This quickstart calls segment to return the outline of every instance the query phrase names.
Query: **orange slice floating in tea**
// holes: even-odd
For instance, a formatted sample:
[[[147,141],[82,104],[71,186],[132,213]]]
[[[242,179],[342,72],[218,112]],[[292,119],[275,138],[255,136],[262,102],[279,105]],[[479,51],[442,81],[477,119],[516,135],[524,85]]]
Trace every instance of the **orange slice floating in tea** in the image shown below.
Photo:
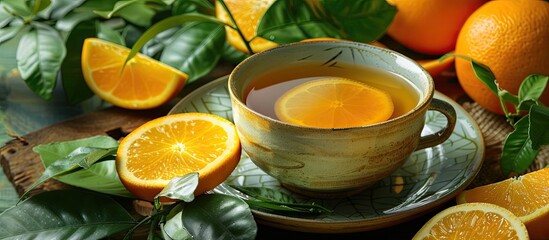
[[[360,82],[338,77],[330,77],[304,83],[291,89],[279,98],[275,104],[275,113],[280,120],[297,125],[324,128],[342,128],[362,126],[378,123],[389,119],[393,113],[394,108],[391,96],[387,93],[381,90]]]

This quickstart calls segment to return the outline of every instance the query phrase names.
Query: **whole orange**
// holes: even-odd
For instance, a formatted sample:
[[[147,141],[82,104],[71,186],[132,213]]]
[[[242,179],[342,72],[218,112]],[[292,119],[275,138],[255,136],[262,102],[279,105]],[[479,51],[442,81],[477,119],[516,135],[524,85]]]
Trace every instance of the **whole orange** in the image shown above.
[[[427,54],[443,54],[454,50],[457,37],[463,24],[467,19],[469,15],[487,1],[485,0],[387,0],[388,3],[396,6],[398,10],[387,32],[393,39],[408,48],[417,52]]]
[[[462,28],[458,37],[455,54],[464,55],[488,66],[494,74],[500,87],[516,95],[522,81],[530,74],[535,74],[549,75],[549,2],[538,0],[495,0],[487,3],[481,7],[470,16]],[[456,62],[456,70],[459,82],[467,94],[480,105],[491,111],[500,114],[504,113],[497,95],[493,93],[475,76],[469,61],[458,58]],[[549,92],[547,88],[542,97],[542,102],[549,105]]]

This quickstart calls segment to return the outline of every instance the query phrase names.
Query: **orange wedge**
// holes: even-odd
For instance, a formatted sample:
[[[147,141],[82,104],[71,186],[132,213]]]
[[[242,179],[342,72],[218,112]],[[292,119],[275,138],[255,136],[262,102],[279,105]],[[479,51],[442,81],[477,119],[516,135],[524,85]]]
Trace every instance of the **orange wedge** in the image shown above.
[[[85,81],[91,90],[102,99],[112,104],[123,108],[132,109],[145,109],[157,107],[167,102],[178,94],[184,85],[188,77],[185,73],[144,55],[138,54],[127,63],[123,72],[121,72],[124,62],[130,51],[128,48],[99,39],[93,38],[89,38],[85,40],[82,52],[82,69]]]
[[[532,239],[549,239],[549,168],[545,168],[515,178],[511,178],[495,183],[464,191],[457,198],[457,203],[483,202],[495,204],[510,210],[524,222]]]
[[[152,120],[139,127],[122,140],[117,152],[116,163],[117,171],[124,186],[132,193],[142,199],[152,201],[157,194],[167,185],[172,178],[194,172],[199,172],[199,184],[194,193],[198,195],[214,188],[225,180],[235,168],[240,158],[241,149],[235,126],[229,121],[215,115],[202,113],[183,113],[163,117]]]
[[[224,0],[225,3],[246,40],[251,40],[250,44],[253,51],[257,53],[274,47],[279,45],[276,43],[260,37],[256,37],[256,31],[259,23],[262,17],[267,10],[276,0],[256,0],[252,1],[234,0]],[[229,27],[225,27],[227,33],[226,37],[229,44],[238,50],[248,54],[250,53],[246,47],[244,42],[236,30]],[[232,23],[225,9],[216,0],[216,17],[232,25]]]
[[[279,119],[292,124],[322,128],[344,128],[368,125],[381,122],[390,118],[393,112],[394,108],[392,99],[390,95],[383,91],[360,82],[338,77],[332,77],[311,81],[301,84],[291,89],[280,97],[275,104],[275,113]]]
[[[427,239],[461,239],[465,240],[476,239],[488,239],[492,240],[501,239],[529,239],[526,228],[522,222],[516,216],[506,209],[493,204],[483,203],[469,203],[451,207],[444,210],[432,217],[416,234],[413,238],[414,240]]]

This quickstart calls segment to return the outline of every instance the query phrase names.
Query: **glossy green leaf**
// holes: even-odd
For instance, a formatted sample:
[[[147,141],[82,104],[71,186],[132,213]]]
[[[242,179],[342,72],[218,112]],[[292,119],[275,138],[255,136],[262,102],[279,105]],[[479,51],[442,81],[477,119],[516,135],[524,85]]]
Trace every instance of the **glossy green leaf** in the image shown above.
[[[208,15],[215,15],[215,9],[214,5],[207,0],[183,0],[185,1],[178,0],[180,1],[175,1],[172,7],[172,14],[175,15],[179,15],[194,12],[202,13]]]
[[[274,42],[281,44],[296,42],[305,39],[321,37],[325,37],[344,38],[343,29],[339,29],[323,18],[315,14],[315,10],[305,1],[299,0],[281,0],[273,3],[263,16],[257,28],[257,35]]]
[[[98,22],[96,26],[97,28],[97,37],[104,40],[123,46],[127,46],[125,40],[120,33],[112,28],[107,24],[102,22]]]
[[[219,194],[207,194],[198,196],[194,201],[185,204],[182,216],[183,224],[189,233],[196,239],[236,239],[240,240],[255,239],[257,231],[257,226],[255,221],[247,204],[242,200],[235,197]]]
[[[250,187],[238,186],[234,185],[230,187],[232,187],[244,193],[245,194],[257,199],[271,201],[275,201],[281,203],[295,203],[297,202],[292,196],[287,194],[283,192],[278,191],[274,189],[269,188],[257,187]]]
[[[53,0],[49,6],[47,8],[40,12],[39,16],[40,16],[46,19],[53,19],[57,20],[62,18],[76,8],[82,4],[86,0]]]
[[[342,31],[341,35],[346,39],[361,42],[370,42],[378,39],[385,33],[387,28],[392,21],[397,11],[396,7],[388,4],[386,0],[359,0],[351,1],[329,0],[320,0],[321,9],[316,9],[316,12],[331,21],[331,25]]]
[[[174,177],[154,199],[155,205],[158,209],[160,206],[159,197],[165,197],[176,200],[181,200],[185,202],[190,202],[194,200],[194,192],[198,185],[199,179],[199,174],[195,171],[184,176],[178,177]]]
[[[185,228],[182,221],[183,207],[184,204],[177,204],[177,206],[173,208],[170,212],[166,217],[166,222],[163,224],[161,224],[161,228],[164,239],[169,240],[182,240],[193,239],[189,232]]]
[[[87,169],[96,162],[106,157],[114,155],[116,152],[117,148],[110,148],[106,149],[100,148],[78,147],[66,156],[62,158],[56,160],[51,164],[46,166],[45,170],[42,174],[34,183],[30,185],[22,196],[23,197],[29,192],[42,183],[49,179],[73,172],[77,171],[81,168]]]
[[[22,17],[26,17],[31,15],[32,11],[30,7],[25,3],[28,1],[16,0],[2,0],[1,2],[8,8],[10,12],[12,12],[18,16]]]
[[[68,101],[72,104],[77,104],[93,96],[94,94],[87,85],[84,79],[81,64],[81,56],[84,39],[94,37],[97,35],[95,24],[95,21],[85,21],[78,24],[70,33],[66,41],[67,56],[64,59],[61,66],[61,78],[64,90]]]
[[[532,142],[532,148],[537,150],[543,145],[549,144],[549,130],[548,126],[549,122],[549,108],[544,106],[537,105],[533,105],[530,110],[529,115],[529,136]]]
[[[43,10],[47,8],[51,4],[51,0],[35,0],[34,3],[34,5],[32,11],[32,15],[36,15]]]
[[[115,4],[119,1],[105,0],[86,0],[83,4],[76,8],[73,12],[85,12],[104,11],[108,11],[114,8]]]
[[[119,16],[130,22],[131,22],[139,26],[145,27],[150,25],[151,20],[155,13],[152,9],[148,8],[144,0],[125,0],[121,1],[117,1],[113,8],[108,11],[103,11],[97,10],[93,12],[107,19],[109,19],[115,16]]]
[[[21,29],[25,28],[24,27],[23,25],[19,26],[9,26],[4,28],[0,28],[0,44],[2,44],[4,42],[8,41],[17,35]]]
[[[265,210],[274,212],[281,211],[287,212],[310,213],[314,214],[330,212],[330,210],[314,202],[308,203],[298,203],[292,196],[280,191],[271,188],[253,187],[246,187],[233,185],[232,187],[250,197],[242,199],[253,208],[259,208]]]
[[[191,13],[170,17],[165,19],[153,25],[146,30],[133,45],[129,55],[124,62],[126,63],[137,54],[142,47],[150,40],[160,33],[171,28],[181,26],[182,24],[197,21],[204,21],[217,23],[224,26],[224,23],[214,17],[200,14],[196,13]]]
[[[96,163],[87,169],[83,169],[66,174],[58,176],[55,179],[70,185],[84,188],[99,192],[126,197],[134,197],[121,183],[117,173],[114,158],[110,160],[105,160]],[[92,148],[107,149],[117,148],[118,144],[116,140],[106,136],[96,136],[94,137],[79,139],[71,141],[59,142],[43,145],[36,146],[33,150],[39,154],[43,163],[46,167],[52,164],[58,160],[64,158],[77,148],[84,146]]]
[[[529,136],[529,116],[527,115],[515,123],[515,130],[507,136],[504,142],[500,165],[502,172],[506,175],[513,173],[519,174],[524,172],[528,167],[533,162],[539,151],[533,148],[531,140]]]
[[[223,49],[223,53],[221,58],[231,63],[236,64],[240,63],[242,61],[250,56],[250,55],[238,50],[231,45],[227,42],[225,42]]]
[[[53,91],[61,64],[66,54],[66,49],[63,40],[57,31],[50,26],[40,23],[35,22],[32,30],[24,34],[19,42],[16,55],[18,69],[21,75],[31,90],[44,99],[50,99]]]
[[[155,36],[154,37],[154,38],[150,40],[143,46],[142,51],[145,55],[152,57],[156,59],[159,59],[162,52],[167,45],[173,41],[175,33],[181,28],[177,27],[174,27],[160,33]]]
[[[71,12],[60,19],[56,22],[55,27],[57,29],[61,31],[70,32],[71,32],[76,25],[84,21],[92,19],[97,17],[97,15],[91,12]]]
[[[0,28],[3,28],[12,22],[14,19],[13,15],[7,12],[4,8],[7,7],[3,2],[0,2]]]
[[[225,32],[224,27],[216,23],[208,22],[192,22],[187,24],[175,34],[172,42],[166,46],[159,60],[189,75],[189,83],[209,73],[217,64],[221,56],[223,47],[225,42]]]
[[[498,92],[498,88],[496,84],[496,79],[494,75],[490,69],[486,66],[482,64],[475,61],[471,61],[471,64],[475,74],[477,77],[479,79],[493,92],[497,94]]]
[[[116,1],[116,2],[113,8],[109,11],[104,11],[98,10],[94,11],[95,13],[104,18],[108,19],[112,18],[116,14],[123,9],[130,6],[130,5],[135,4],[139,2],[141,2],[144,0],[125,0],[121,1]]]
[[[25,201],[7,210],[0,214],[0,239],[102,239],[130,228],[137,223],[131,216],[120,204],[105,195],[79,190],[59,190],[57,191],[45,192],[32,197]]]
[[[536,74],[533,74],[524,79],[520,86],[518,94],[518,99],[520,103],[519,108],[524,109],[520,106],[524,102],[528,101],[532,101],[537,103],[539,99],[542,95],[549,81],[549,76],[545,76]]]

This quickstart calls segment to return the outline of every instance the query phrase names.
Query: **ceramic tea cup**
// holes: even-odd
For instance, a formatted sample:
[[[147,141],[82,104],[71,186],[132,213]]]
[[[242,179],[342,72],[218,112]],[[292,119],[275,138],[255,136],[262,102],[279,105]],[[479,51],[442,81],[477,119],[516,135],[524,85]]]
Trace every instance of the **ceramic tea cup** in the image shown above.
[[[448,139],[452,132],[456,121],[456,112],[450,104],[438,99],[433,99],[434,91],[434,82],[428,73],[414,61],[396,52],[362,43],[335,41],[320,41],[285,45],[253,55],[242,62],[233,70],[229,77],[228,86],[232,104],[234,121],[244,150],[255,164],[267,173],[280,181],[283,186],[292,191],[311,197],[331,198],[348,196],[359,192],[369,187],[379,180],[389,175],[401,166],[415,150],[436,146]],[[245,103],[251,83],[266,72],[278,69],[282,71],[289,66],[314,66],[319,70],[306,73],[315,76],[316,72],[346,71],[346,66],[367,67],[399,75],[417,90],[418,100],[409,111],[383,122],[362,126],[342,128],[324,128],[301,126],[288,123],[260,113]],[[441,130],[432,134],[421,136],[425,123],[426,111],[439,111],[447,118],[447,124]]]

